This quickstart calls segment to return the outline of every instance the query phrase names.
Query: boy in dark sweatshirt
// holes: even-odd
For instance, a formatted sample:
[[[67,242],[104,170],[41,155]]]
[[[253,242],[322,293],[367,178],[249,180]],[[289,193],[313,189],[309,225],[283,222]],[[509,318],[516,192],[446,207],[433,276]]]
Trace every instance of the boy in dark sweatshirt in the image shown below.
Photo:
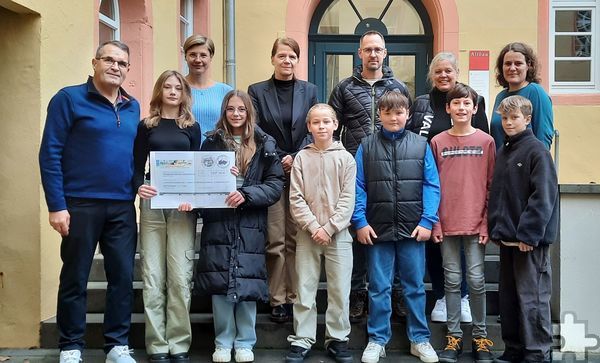
[[[550,153],[527,126],[531,119],[532,107],[530,101],[520,96],[511,96],[502,101],[497,111],[502,117],[502,125],[506,136],[504,145],[498,150],[488,206],[489,239],[500,244],[500,308],[502,337],[505,344],[505,351],[496,362],[551,362],[552,331],[550,309],[551,283],[551,270],[549,252],[549,245],[556,240],[558,228],[558,191],[557,176]]]

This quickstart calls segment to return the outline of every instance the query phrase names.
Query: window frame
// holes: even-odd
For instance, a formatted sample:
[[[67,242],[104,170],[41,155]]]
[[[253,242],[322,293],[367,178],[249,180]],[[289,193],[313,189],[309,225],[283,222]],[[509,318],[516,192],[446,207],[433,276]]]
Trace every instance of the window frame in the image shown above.
[[[119,0],[100,0],[99,5],[99,9],[101,8],[102,1],[111,1],[113,5],[114,13],[114,19],[109,17],[104,14],[99,10],[98,11],[98,18],[99,22],[113,29],[114,33],[114,40],[121,40],[120,23]]]
[[[583,0],[579,1],[551,0],[549,11],[549,17],[548,66],[549,85],[551,92],[555,94],[575,94],[600,93],[600,22],[598,18],[600,15],[600,0]],[[585,35],[590,35],[592,49],[589,57],[567,57],[555,56],[556,44],[557,36],[562,36]],[[556,12],[565,10],[570,11],[590,11],[592,18],[590,32],[556,32]],[[556,62],[562,60],[566,61],[573,60],[577,60],[581,61],[586,60],[590,61],[590,81],[556,81],[555,76]]]
[[[181,36],[181,26],[185,25],[184,31],[185,35],[184,39],[180,39],[180,51],[182,59],[182,63],[181,69],[183,74],[187,74],[189,70],[187,64],[183,48],[183,44],[186,39],[190,36],[194,34],[194,12],[195,0],[185,0],[185,7],[183,13],[186,15],[182,15],[182,9],[179,9],[179,33]]]

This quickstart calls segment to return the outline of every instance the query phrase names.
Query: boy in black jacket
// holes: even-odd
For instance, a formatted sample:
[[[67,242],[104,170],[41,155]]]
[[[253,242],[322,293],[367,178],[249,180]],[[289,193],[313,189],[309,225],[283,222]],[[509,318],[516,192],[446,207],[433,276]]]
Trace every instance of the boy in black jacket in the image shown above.
[[[489,239],[500,244],[500,308],[502,337],[505,343],[505,351],[496,362],[551,362],[552,327],[550,318],[551,272],[549,253],[549,245],[556,240],[558,227],[558,191],[557,176],[550,153],[542,143],[536,139],[531,129],[527,127],[531,119],[532,107],[530,101],[520,96],[511,96],[502,101],[497,111],[502,115],[502,125],[506,136],[504,144],[498,151],[488,208]]]

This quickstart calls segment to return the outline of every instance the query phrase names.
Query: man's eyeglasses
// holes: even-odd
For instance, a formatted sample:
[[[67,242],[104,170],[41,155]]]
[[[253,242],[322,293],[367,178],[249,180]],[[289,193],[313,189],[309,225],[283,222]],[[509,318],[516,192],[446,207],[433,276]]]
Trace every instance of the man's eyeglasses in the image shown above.
[[[385,48],[381,48],[377,47],[378,48],[363,48],[362,51],[368,54],[370,54],[374,52],[377,55],[381,55],[385,50]]]
[[[125,69],[130,65],[128,62],[124,61],[120,61],[116,60],[111,57],[105,56],[107,57],[100,57],[95,59],[100,60],[105,64],[105,65],[110,67],[116,63],[120,69]]]

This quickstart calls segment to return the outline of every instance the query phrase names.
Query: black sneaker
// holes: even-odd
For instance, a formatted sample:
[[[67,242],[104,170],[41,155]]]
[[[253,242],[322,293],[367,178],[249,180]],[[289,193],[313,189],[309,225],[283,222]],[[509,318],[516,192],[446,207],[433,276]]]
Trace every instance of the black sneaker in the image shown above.
[[[337,363],[352,363],[353,361],[352,354],[348,351],[348,347],[347,342],[343,341],[333,341],[328,344],[327,349],[327,353],[333,358],[334,358]]]
[[[270,318],[273,322],[282,323],[287,322],[289,317],[288,314],[287,310],[283,305],[279,305],[274,307],[273,308],[270,317]]]
[[[358,323],[362,322],[366,314],[366,309],[367,291],[363,290],[357,290],[355,291],[351,291],[350,296],[349,319],[351,323]]]
[[[492,341],[484,337],[480,337],[478,338],[474,338],[472,342],[472,349],[474,361],[478,363],[490,363],[494,361],[494,355],[490,352],[490,348],[494,345]]]
[[[165,353],[159,353],[157,354],[151,354],[148,359],[149,363],[169,363],[170,361],[170,359],[169,354]]]
[[[403,294],[401,290],[392,290],[392,315],[401,321],[405,321],[407,314],[407,307],[406,307]]]
[[[188,363],[190,362],[190,358],[188,353],[186,352],[182,352],[184,353],[171,354],[170,357],[170,363]]]
[[[286,356],[285,358],[285,362],[288,363],[299,363],[303,362],[305,358],[311,350],[295,345],[291,345],[290,350]]]
[[[446,338],[447,343],[443,351],[438,354],[439,362],[445,362],[454,363],[458,361],[458,357],[462,352],[463,347],[463,343],[461,338],[448,335]]]

